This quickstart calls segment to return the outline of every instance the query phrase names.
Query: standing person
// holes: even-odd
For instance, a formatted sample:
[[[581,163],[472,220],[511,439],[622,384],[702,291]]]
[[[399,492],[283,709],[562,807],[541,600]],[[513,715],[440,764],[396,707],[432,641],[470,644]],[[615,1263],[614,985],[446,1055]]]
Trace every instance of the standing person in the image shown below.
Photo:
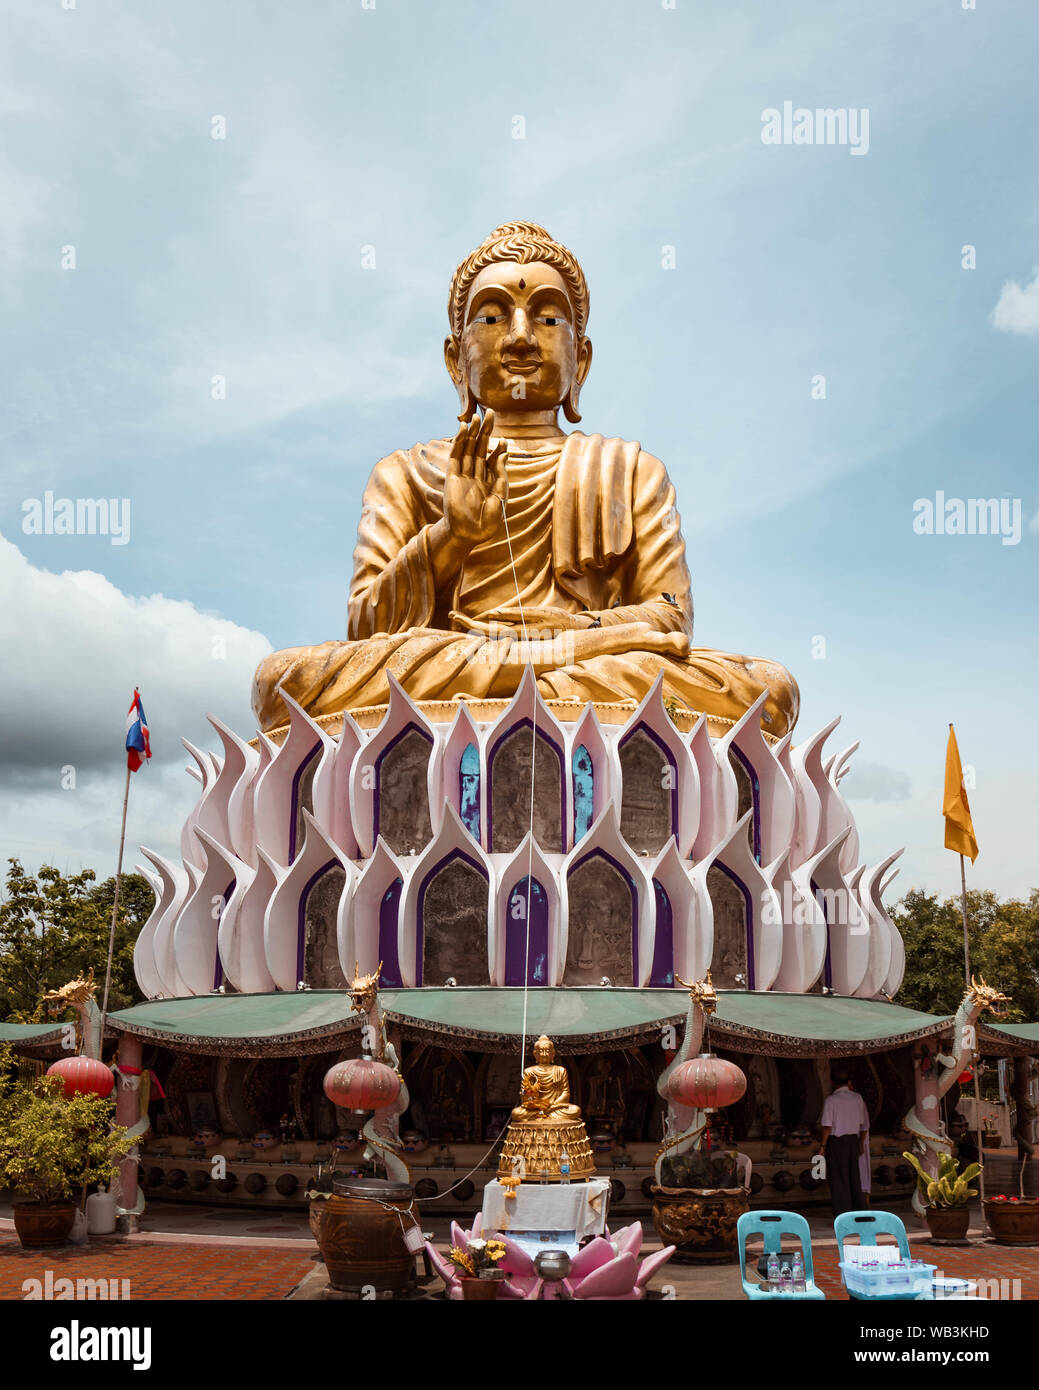
[[[832,1092],[824,1102],[821,1117],[822,1135],[819,1152],[825,1156],[827,1177],[830,1185],[833,1212],[836,1217],[846,1211],[862,1209],[865,1203],[860,1176],[860,1160],[865,1148],[869,1127],[869,1115],[863,1098],[852,1090],[848,1071],[838,1064],[831,1071]]]

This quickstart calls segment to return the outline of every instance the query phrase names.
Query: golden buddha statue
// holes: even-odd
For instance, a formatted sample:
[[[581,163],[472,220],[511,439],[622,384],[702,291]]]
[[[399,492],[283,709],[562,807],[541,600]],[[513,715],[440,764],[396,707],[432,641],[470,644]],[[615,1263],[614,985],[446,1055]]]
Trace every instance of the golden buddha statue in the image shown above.
[[[795,725],[799,698],[794,678],[777,663],[692,646],[693,606],[674,489],[661,462],[634,442],[560,429],[559,410],[571,424],[579,421],[578,400],[593,357],[586,331],[590,295],[575,256],[535,223],[502,224],[458,266],[451,283],[445,361],[462,403],[457,434],[395,452],[377,463],[364,494],[348,606],[348,640],[278,651],[261,663],[254,681],[253,706],[262,730],[275,733],[288,723],[280,688],[334,732],[344,712],[381,711],[389,699],[389,673],[434,717],[450,718],[457,701],[499,701],[514,696],[525,665],[532,665],[540,694],[549,701],[624,707],[625,718],[663,671],[664,693],[690,712],[707,714],[713,734],[724,733],[766,689],[761,721],[764,733],[779,738]]]
[[[571,1102],[567,1069],[555,1062],[554,1044],[543,1034],[533,1046],[535,1064],[524,1069],[521,1082],[522,1104],[513,1110],[499,1163],[499,1173],[503,1176],[516,1175],[516,1158],[522,1157],[526,1176],[530,1181],[546,1176],[552,1181],[560,1181],[560,1157],[564,1153],[568,1154],[571,1178],[582,1181],[595,1173],[594,1161],[579,1107]]]

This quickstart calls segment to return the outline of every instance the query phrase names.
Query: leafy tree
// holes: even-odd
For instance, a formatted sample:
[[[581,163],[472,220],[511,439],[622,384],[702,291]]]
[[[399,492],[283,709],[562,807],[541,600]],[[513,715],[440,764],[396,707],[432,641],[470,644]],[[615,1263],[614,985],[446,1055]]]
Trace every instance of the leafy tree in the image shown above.
[[[1011,997],[1005,1020],[1011,1022],[1039,1020],[1039,890],[1033,890],[1027,901],[1012,899],[1002,903],[992,891],[971,891],[967,893],[968,935],[972,972]],[[937,895],[913,889],[894,907],[891,914],[902,935],[906,952],[906,973],[898,997],[899,1004],[938,1014],[954,1013],[965,990],[961,905],[957,896],[940,902]]]
[[[105,975],[115,879],[96,884],[93,870],[64,876],[55,866],[43,865],[36,874],[27,873],[17,859],[8,859],[6,890],[0,905],[0,1018],[18,1022],[43,1020],[42,995],[93,968],[99,987],[99,1004]],[[132,968],[133,944],[155,901],[149,882],[135,872],[122,877],[109,1002],[110,1011],[126,1007],[142,998]]]

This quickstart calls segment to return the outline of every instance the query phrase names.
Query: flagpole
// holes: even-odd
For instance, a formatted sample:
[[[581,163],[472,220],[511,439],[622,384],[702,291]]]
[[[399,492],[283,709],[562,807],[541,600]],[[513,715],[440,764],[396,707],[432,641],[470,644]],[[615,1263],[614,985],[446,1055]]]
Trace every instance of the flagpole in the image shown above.
[[[965,984],[969,988],[971,975],[968,930],[967,900],[966,893],[965,870],[965,856],[960,852],[959,857],[961,873],[961,907],[963,931],[965,974]]]
[[[108,949],[105,982],[97,1046],[97,1057],[100,1061],[103,1044],[105,1022],[107,1014],[120,892],[122,865],[124,849],[131,770],[128,759],[123,803],[121,828],[114,893],[114,897]]]
[[[981,1170],[979,1174],[979,1194],[983,1213],[985,1196],[980,1087],[978,1077],[980,1054],[975,1033],[975,1044],[972,1048],[972,1066],[975,1107],[975,1126],[978,1150],[978,1160]],[[959,856],[961,873],[961,907],[964,941],[965,982],[968,990],[971,982],[965,873],[965,857],[961,852]]]

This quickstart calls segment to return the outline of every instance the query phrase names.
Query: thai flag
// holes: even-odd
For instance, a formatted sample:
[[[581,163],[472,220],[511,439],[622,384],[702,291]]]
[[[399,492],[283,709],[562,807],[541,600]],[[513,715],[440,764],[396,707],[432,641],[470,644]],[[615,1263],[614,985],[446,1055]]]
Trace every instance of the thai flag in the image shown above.
[[[128,768],[132,771],[138,770],[144,760],[151,758],[149,730],[140,697],[139,690],[135,689],[133,700],[127,715],[126,747]]]

